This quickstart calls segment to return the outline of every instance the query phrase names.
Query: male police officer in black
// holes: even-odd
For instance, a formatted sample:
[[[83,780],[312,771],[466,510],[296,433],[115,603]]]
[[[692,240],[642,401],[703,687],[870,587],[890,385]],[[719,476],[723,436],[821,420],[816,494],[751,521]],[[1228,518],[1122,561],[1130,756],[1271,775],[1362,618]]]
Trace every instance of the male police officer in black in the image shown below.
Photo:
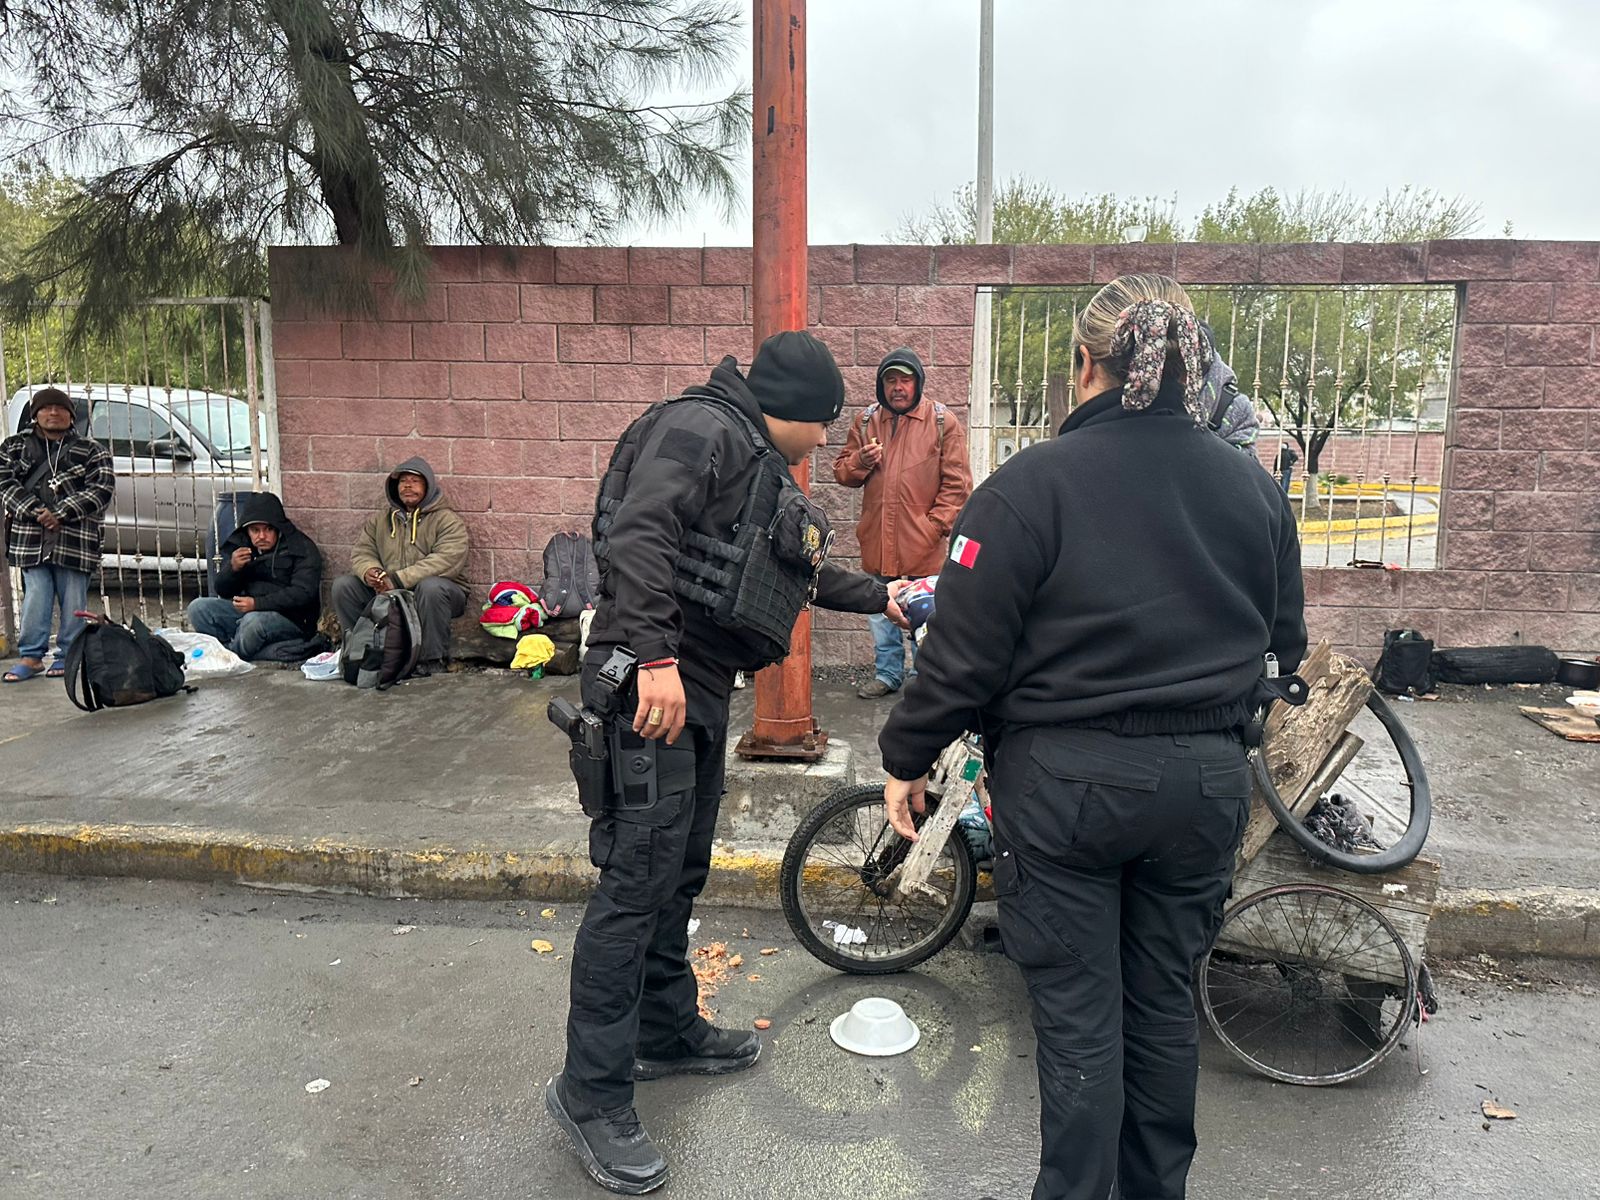
[[[697,1014],[697,985],[688,961],[688,919],[708,872],[715,823],[724,783],[729,698],[736,672],[758,669],[786,655],[793,622],[807,600],[838,611],[900,615],[881,582],[827,563],[828,521],[796,487],[788,470],[820,447],[844,403],[843,379],[827,346],[804,332],[782,332],[763,342],[745,379],[731,356],[722,360],[706,383],[649,410],[620,439],[600,491],[594,528],[602,586],[583,674],[584,714],[565,709],[581,796],[591,818],[590,855],[602,874],[577,936],[572,959],[566,1069],[545,1088],[546,1108],[568,1134],[593,1179],[612,1191],[639,1195],[664,1184],[668,1168],[633,1109],[633,1082],[684,1073],[718,1075],[753,1067],[761,1050],[758,1035],[714,1027]]]

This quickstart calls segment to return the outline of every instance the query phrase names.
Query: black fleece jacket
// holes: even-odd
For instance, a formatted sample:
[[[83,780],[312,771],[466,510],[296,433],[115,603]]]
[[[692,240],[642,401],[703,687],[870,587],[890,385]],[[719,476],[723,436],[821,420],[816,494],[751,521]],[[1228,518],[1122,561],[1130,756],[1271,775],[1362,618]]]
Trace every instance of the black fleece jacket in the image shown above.
[[[308,636],[315,632],[320,615],[321,554],[316,545],[287,518],[279,498],[269,492],[248,495],[238,506],[238,525],[218,550],[222,561],[216,576],[215,590],[220,598],[253,597],[258,611],[277,612],[294,622]],[[253,558],[236,572],[231,565],[232,554],[238,549],[251,547],[246,525],[264,521],[278,530],[279,539],[273,550],[263,555],[252,550]]]
[[[689,528],[730,541],[758,463],[748,435],[723,406],[735,406],[765,435],[768,429],[756,399],[730,356],[713,369],[708,383],[686,390],[687,397],[704,397],[708,403],[674,403],[653,421],[628,476],[625,495],[608,533],[610,567],[601,582],[601,596],[589,637],[591,652],[624,643],[645,661],[678,656],[691,724],[712,725],[731,690],[735,672],[747,666],[751,651],[737,633],[716,624],[705,606],[681,599],[673,590],[673,565]],[[825,609],[880,614],[887,605],[887,588],[869,576],[826,562],[821,571],[815,603]]]
[[[1276,654],[1285,674],[1298,665],[1306,647],[1299,542],[1288,499],[1260,466],[1193,422],[1174,387],[1141,413],[1122,409],[1120,388],[1101,394],[1074,412],[1056,438],[1017,454],[976,490],[953,528],[951,552],[937,584],[937,614],[919,656],[918,672],[879,736],[885,770],[898,779],[925,775],[941,750],[970,726],[994,737],[1009,729],[1035,725],[1089,725],[1132,735],[1226,729],[1242,723],[1267,650]]]

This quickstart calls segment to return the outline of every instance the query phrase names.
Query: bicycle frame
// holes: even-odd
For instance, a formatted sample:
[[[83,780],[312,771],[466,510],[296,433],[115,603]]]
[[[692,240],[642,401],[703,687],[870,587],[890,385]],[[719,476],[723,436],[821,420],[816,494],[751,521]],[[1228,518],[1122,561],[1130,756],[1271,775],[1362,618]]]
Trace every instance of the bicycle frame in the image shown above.
[[[937,896],[941,894],[927,882],[934,866],[956,826],[963,806],[958,800],[963,787],[970,784],[977,790],[981,802],[987,805],[988,797],[982,773],[982,753],[971,736],[963,736],[943,751],[928,776],[928,795],[940,801],[918,831],[918,840],[906,856],[895,885],[896,899],[903,900],[914,892]]]

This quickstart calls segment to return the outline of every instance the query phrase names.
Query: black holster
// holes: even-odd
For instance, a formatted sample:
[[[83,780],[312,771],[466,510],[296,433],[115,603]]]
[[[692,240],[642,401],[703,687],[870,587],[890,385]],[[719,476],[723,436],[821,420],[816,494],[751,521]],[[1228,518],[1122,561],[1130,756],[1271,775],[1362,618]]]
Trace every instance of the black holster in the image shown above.
[[[580,709],[563,698],[552,699],[547,709],[547,718],[570,738],[569,764],[577,785],[581,809],[592,819],[599,818],[615,807],[621,786],[616,749],[617,744],[618,716],[633,685],[637,658],[627,647],[618,647],[599,671],[595,681],[599,700]]]
[[[610,805],[612,783],[607,722],[587,707],[580,710],[559,696],[551,701],[547,710],[548,719],[570,738],[569,761],[577,786],[580,805],[585,814],[593,818],[603,815]]]
[[[664,739],[647,739],[634,732],[624,720],[610,722],[611,769],[613,805],[609,811],[620,818],[646,824],[655,824],[661,819],[670,819],[671,811],[660,804],[663,799],[694,791],[696,776],[696,762],[692,741],[676,746],[668,746]]]

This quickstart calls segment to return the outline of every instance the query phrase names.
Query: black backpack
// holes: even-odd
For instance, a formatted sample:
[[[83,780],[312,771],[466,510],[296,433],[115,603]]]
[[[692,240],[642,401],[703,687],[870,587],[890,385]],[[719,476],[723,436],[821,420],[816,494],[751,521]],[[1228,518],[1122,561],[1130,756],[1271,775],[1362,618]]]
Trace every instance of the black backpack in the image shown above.
[[[1378,689],[1391,695],[1426,694],[1436,690],[1432,666],[1434,642],[1415,630],[1390,630],[1385,632],[1383,646],[1373,681]]]
[[[412,593],[403,589],[375,594],[345,637],[340,658],[342,676],[346,682],[359,687],[384,690],[409,676],[416,667],[421,651],[420,622]]]
[[[102,617],[90,619],[72,643],[66,655],[64,681],[70,701],[81,710],[91,712],[110,707],[130,706],[196,689],[185,685],[184,659],[175,649],[153,634],[137,616],[128,628]]]
[[[594,607],[599,595],[599,571],[590,539],[570,530],[552,535],[543,552],[544,579],[537,594],[552,619],[575,617],[587,609]]]

